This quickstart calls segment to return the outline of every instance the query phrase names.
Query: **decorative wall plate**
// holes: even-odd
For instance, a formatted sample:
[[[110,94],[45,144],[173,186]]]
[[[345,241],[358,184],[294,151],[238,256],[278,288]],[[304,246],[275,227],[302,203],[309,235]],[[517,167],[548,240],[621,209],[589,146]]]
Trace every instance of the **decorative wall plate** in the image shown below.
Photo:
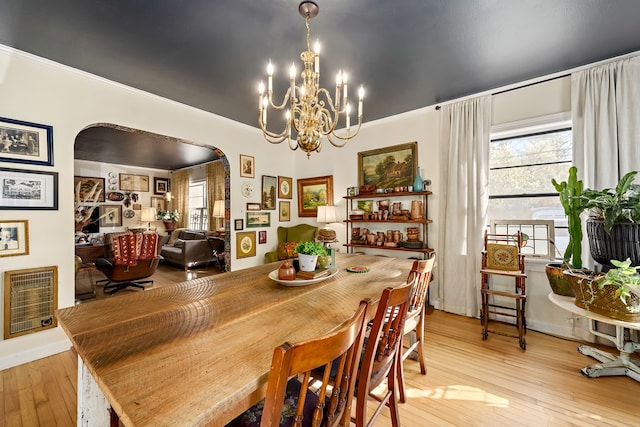
[[[135,216],[135,212],[132,210],[126,209],[123,214],[125,218],[131,219],[132,218]]]
[[[243,196],[247,198],[251,197],[253,192],[253,184],[250,182],[245,182],[242,184],[241,191]]]
[[[124,200],[125,196],[123,193],[119,192],[111,192],[107,195],[107,199],[110,201],[120,201]]]

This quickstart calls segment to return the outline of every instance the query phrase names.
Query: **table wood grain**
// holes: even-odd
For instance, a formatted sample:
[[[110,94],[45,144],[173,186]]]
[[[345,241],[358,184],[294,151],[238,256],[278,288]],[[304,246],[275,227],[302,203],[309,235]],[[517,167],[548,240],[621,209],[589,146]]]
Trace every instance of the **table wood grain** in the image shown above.
[[[170,286],[57,310],[58,321],[71,340],[80,357],[122,422],[127,426],[166,425],[223,425],[264,397],[273,349],[286,341],[295,342],[326,334],[351,317],[362,299],[367,298],[377,301],[383,288],[404,283],[413,260],[361,255],[337,254],[338,273],[325,281],[304,287],[284,287],[269,279],[268,273],[278,268],[279,262],[180,283]],[[350,265],[367,265],[371,272],[361,274],[344,271]]]

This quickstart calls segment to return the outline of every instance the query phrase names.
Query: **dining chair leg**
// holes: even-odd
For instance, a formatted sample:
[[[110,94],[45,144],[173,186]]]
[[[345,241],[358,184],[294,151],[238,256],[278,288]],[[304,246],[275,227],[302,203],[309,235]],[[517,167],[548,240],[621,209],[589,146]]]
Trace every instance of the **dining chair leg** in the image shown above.
[[[419,321],[418,325],[416,329],[416,340],[418,344],[417,348],[418,358],[420,366],[420,371],[422,375],[426,375],[426,367],[424,355],[424,314],[422,314]]]
[[[390,414],[393,427],[401,427],[400,418],[398,405],[398,401],[396,398],[396,384],[399,383],[399,377],[395,374],[399,371],[397,368],[392,366],[391,373],[389,376],[388,381],[389,382],[388,386],[390,393],[389,401],[388,402],[390,410]],[[396,353],[401,354],[401,350]],[[396,357],[396,364],[398,360]],[[402,360],[401,356],[399,359]]]
[[[403,358],[402,351],[398,351],[397,358],[398,359],[397,364],[398,391],[399,393],[399,402],[404,403],[406,402],[405,387],[404,371],[403,364],[404,359]]]

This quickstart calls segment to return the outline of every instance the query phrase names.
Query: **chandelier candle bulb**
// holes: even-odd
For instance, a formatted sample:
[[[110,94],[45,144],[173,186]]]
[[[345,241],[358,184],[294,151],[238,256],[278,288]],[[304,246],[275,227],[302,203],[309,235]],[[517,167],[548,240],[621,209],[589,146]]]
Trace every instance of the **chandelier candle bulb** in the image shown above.
[[[351,109],[349,104],[347,104],[345,109],[346,115],[346,130],[349,131],[350,127],[350,115]]]
[[[271,61],[269,61],[269,63],[267,67],[268,81],[268,92],[271,93],[272,91],[272,76],[274,69],[273,65]]]

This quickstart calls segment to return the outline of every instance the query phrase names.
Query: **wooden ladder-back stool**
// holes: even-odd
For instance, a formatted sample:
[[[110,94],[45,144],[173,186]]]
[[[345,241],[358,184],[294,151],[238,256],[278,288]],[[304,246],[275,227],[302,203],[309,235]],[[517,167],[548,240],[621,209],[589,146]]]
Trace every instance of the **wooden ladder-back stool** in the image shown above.
[[[519,231],[514,235],[500,234],[491,234],[485,231],[484,244],[484,249],[482,253],[481,282],[481,312],[482,334],[483,340],[487,338],[489,332],[518,338],[520,347],[526,351],[526,319],[525,315],[526,295],[526,277],[524,263],[524,255],[521,250],[523,246],[523,234]],[[511,317],[516,319],[517,335],[489,329],[489,322],[491,314],[495,317],[491,320],[501,320],[497,317]],[[490,283],[489,276],[499,276],[513,278],[516,283],[513,291],[495,289]],[[513,305],[509,305],[505,298],[514,300]],[[494,301],[497,297],[499,302]]]

